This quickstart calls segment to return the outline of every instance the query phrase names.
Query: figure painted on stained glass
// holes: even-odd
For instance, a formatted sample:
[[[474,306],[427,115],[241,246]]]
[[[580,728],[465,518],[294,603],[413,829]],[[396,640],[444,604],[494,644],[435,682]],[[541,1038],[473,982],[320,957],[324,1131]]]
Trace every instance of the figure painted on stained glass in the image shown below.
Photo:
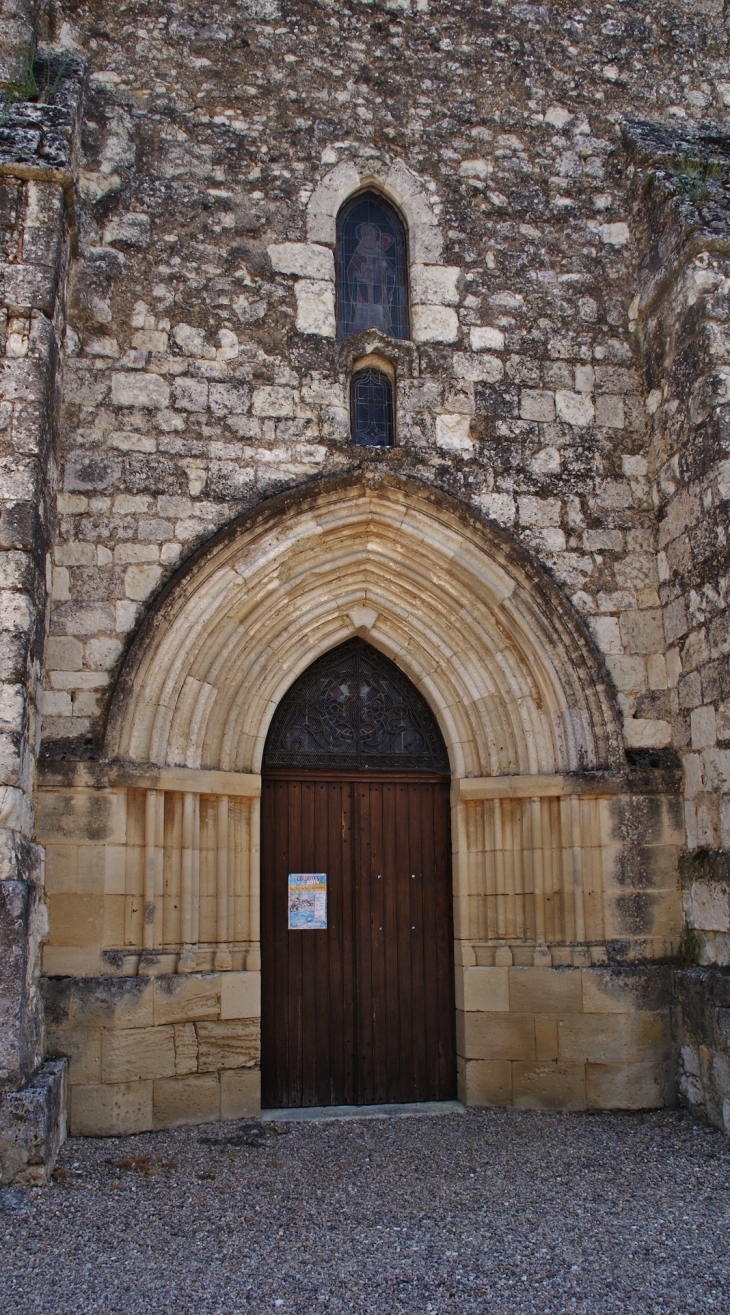
[[[352,333],[358,333],[370,328],[377,328],[388,334],[391,330],[391,301],[396,279],[396,263],[385,254],[395,239],[377,224],[368,222],[359,224],[356,230],[358,244],[349,263],[347,273],[354,310]]]
[[[403,339],[409,338],[407,247],[404,225],[394,209],[381,197],[365,192],[345,204],[339,214],[336,257],[338,293],[338,336],[343,337],[374,329],[389,337]]]

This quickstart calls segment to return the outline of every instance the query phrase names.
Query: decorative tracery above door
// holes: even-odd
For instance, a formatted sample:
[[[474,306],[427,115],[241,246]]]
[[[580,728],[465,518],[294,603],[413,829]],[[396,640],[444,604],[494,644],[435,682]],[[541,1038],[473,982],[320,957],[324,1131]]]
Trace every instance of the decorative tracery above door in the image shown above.
[[[362,640],[354,639],[324,655],[298,679],[284,697],[275,714],[267,738],[264,755],[264,767],[293,767],[344,770],[449,771],[448,757],[441,732],[425,699],[393,662]]]

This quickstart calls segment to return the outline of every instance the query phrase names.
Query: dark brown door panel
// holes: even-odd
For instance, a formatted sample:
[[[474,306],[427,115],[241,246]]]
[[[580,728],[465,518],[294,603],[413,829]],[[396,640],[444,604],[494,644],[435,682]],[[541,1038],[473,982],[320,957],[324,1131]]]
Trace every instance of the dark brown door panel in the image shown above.
[[[264,1107],[360,1104],[448,1099],[455,1094],[455,1067],[449,789],[448,781],[411,775],[301,773],[272,772],[264,777],[262,800],[261,916],[262,920],[262,1074]],[[288,931],[288,873],[327,872],[328,929]]]

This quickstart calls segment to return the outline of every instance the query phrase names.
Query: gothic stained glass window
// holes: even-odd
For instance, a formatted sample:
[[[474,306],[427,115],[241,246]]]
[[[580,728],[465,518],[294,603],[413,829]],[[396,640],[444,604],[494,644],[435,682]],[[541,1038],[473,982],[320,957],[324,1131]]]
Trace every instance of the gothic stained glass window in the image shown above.
[[[351,383],[351,434],[353,443],[370,446],[394,446],[393,402],[393,387],[390,379],[385,373],[373,368],[366,368],[355,373]]]
[[[264,754],[264,767],[289,767],[362,770],[449,771],[449,764],[444,741],[434,716],[425,699],[393,662],[362,640],[354,639],[322,656],[292,685],[277,709],[267,737]]]
[[[408,301],[407,256],[405,229],[394,209],[374,193],[366,193],[356,197],[343,207],[338,218],[337,253],[338,337],[343,338],[375,327],[391,338],[408,339],[410,335]]]

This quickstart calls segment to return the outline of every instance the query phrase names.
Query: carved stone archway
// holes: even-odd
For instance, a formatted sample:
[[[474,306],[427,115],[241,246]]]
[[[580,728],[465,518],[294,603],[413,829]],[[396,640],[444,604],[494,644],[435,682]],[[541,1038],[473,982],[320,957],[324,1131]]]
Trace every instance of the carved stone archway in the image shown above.
[[[602,672],[583,627],[550,579],[492,528],[447,499],[398,480],[326,481],[290,499],[276,499],[204,552],[154,611],[128,659],[106,736],[108,757],[173,766],[257,773],[270,718],[290,683],[319,655],[357,633],[394,660],[423,692],[440,721],[456,778],[620,768],[621,752],[617,723]]]
[[[451,774],[457,1044],[461,1095],[471,1103],[562,1105],[586,1100],[595,1019],[574,1024],[572,1014],[617,1009],[617,1082],[630,1082],[633,1068],[650,1065],[641,1102],[662,1101],[662,1031],[639,1034],[634,996],[609,978],[582,979],[617,954],[622,963],[667,955],[680,922],[675,874],[682,826],[671,781],[632,777],[626,766],[613,701],[589,635],[552,580],[501,534],[452,499],[393,477],[364,476],[323,481],[274,499],[226,529],[196,555],[161,594],[130,650],[113,699],[103,763],[47,765],[39,809],[41,839],[48,845],[52,927],[45,972],[94,981],[110,971],[137,981],[140,975],[162,976],[149,1017],[141,985],[119,1022],[113,1010],[103,1030],[161,1028],[159,1039],[140,1040],[154,1058],[179,1040],[169,1027],[195,1026],[198,1069],[184,1069],[152,1076],[149,1108],[105,1074],[126,1072],[121,1060],[103,1068],[101,1084],[78,1085],[72,1098],[72,1125],[76,1131],[110,1131],[123,1125],[103,1110],[136,1099],[124,1130],[252,1112],[258,1099],[260,772],[265,741],[276,708],[299,675],[321,656],[357,635],[391,659],[419,689],[436,716],[447,748]],[[538,1037],[557,1036],[555,1010],[564,1006],[570,1014],[548,1057],[538,1053]],[[89,872],[99,873],[104,893],[88,895]],[[126,1054],[122,1041],[103,1041],[110,1054]]]

